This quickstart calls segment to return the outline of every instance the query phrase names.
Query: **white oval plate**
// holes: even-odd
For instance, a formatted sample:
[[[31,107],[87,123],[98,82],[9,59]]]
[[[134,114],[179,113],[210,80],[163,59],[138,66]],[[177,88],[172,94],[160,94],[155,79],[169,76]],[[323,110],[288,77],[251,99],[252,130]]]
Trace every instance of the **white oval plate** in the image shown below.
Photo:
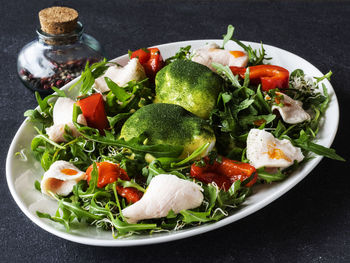
[[[68,240],[89,245],[104,246],[130,246],[159,243],[185,238],[216,229],[236,221],[253,213],[266,206],[289,190],[299,182],[321,161],[322,157],[318,156],[304,165],[282,182],[265,185],[254,186],[254,193],[249,197],[241,208],[235,211],[229,216],[217,222],[177,231],[157,233],[152,235],[138,235],[120,239],[113,239],[111,232],[101,230],[91,226],[74,225],[69,233],[62,226],[49,220],[37,217],[36,211],[47,212],[53,215],[57,208],[57,203],[47,198],[33,188],[35,180],[40,180],[44,172],[39,162],[35,160],[30,151],[30,143],[35,134],[32,123],[26,120],[22,124],[15,136],[10,147],[7,158],[6,166],[7,182],[12,195],[21,210],[36,224],[47,231],[55,235]],[[302,58],[285,50],[264,44],[268,56],[273,58],[269,63],[287,68],[291,72],[298,68],[302,68],[307,75],[319,77],[323,75],[317,68]],[[318,143],[327,147],[331,146],[337,131],[339,116],[339,107],[335,93],[330,83],[325,79],[323,82],[326,86],[331,97],[330,103],[325,115],[324,122],[319,134]],[[209,42],[215,42],[221,45],[223,40],[193,40],[166,44],[158,46],[164,58],[172,56],[182,47],[190,45],[195,49]],[[128,60],[128,55],[124,55],[113,60],[122,65],[126,64]],[[226,49],[234,49],[238,50],[242,49],[233,42],[226,44]],[[15,153],[23,150],[28,159],[24,161]],[[260,48],[260,43],[244,42],[256,49]],[[65,91],[78,80],[76,79],[64,87]],[[71,97],[75,96],[74,91],[67,94]]]

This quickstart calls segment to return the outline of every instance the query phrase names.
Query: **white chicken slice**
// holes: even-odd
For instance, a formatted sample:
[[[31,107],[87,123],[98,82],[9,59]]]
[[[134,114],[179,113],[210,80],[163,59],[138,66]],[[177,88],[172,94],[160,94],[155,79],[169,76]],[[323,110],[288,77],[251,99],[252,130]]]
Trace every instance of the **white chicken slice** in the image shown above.
[[[248,62],[248,57],[247,53],[240,51],[232,51],[221,49],[218,45],[214,43],[210,43],[201,48],[195,50],[192,60],[193,61],[206,66],[215,72],[215,70],[212,66],[212,62],[223,64],[221,65],[227,66],[246,67]]]
[[[273,105],[272,107],[272,111],[274,110],[278,110],[283,120],[287,123],[291,124],[295,124],[310,120],[310,116],[302,107],[302,102],[300,101],[294,100],[288,96],[282,93],[276,91],[276,95],[283,96],[282,106]]]
[[[56,102],[53,111],[53,121],[54,123],[52,127],[46,128],[46,132],[50,139],[56,142],[66,142],[65,138],[63,137],[64,133],[65,125],[67,125],[71,131],[73,136],[77,137],[80,135],[73,123],[73,108],[75,101],[69,98],[59,97]],[[81,113],[77,119],[78,124],[87,125],[85,117]]]
[[[107,85],[104,78],[107,77],[117,84],[121,87],[125,87],[128,82],[133,81],[139,81],[145,79],[146,75],[143,66],[139,62],[138,58],[132,58],[128,63],[128,64],[122,67],[116,65],[110,66],[107,70],[104,75],[101,76],[95,80],[95,89],[102,93],[106,92],[110,90]]]
[[[201,205],[204,198],[202,192],[203,190],[200,186],[193,182],[178,178],[177,176],[169,174],[160,174],[152,179],[148,187],[146,192],[140,200],[132,205],[125,208],[121,211],[128,223],[137,223],[139,220],[166,217],[171,210],[175,213],[178,213],[182,210],[195,208]]]
[[[72,192],[73,186],[77,184],[81,180],[86,179],[86,174],[70,163],[65,161],[60,160],[53,163],[50,167],[48,171],[46,171],[41,182],[41,189],[42,193],[51,196],[50,192],[63,196],[66,196]]]
[[[303,160],[304,157],[302,153],[300,148],[293,146],[289,140],[285,139],[281,140],[277,139],[270,133],[263,130],[255,129],[251,129],[248,135],[247,142],[247,149],[246,151],[247,157],[251,164],[257,169],[263,167],[267,167],[284,168],[288,167],[293,164],[295,160],[299,162]]]

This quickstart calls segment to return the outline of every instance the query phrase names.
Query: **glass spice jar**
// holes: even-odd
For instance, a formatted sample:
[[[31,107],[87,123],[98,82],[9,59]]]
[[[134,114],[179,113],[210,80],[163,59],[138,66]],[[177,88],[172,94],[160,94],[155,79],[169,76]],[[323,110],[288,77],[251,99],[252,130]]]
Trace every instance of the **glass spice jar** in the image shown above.
[[[78,14],[74,9],[63,7],[50,7],[39,12],[39,19],[41,24],[41,28],[36,30],[38,38],[24,46],[20,52],[18,57],[17,64],[18,75],[26,87],[43,95],[47,95],[53,92],[52,87],[60,88],[81,74],[88,61],[90,65],[103,59],[102,48],[98,41],[91,36],[84,33],[83,24],[77,21]],[[44,10],[46,17],[41,14]]]

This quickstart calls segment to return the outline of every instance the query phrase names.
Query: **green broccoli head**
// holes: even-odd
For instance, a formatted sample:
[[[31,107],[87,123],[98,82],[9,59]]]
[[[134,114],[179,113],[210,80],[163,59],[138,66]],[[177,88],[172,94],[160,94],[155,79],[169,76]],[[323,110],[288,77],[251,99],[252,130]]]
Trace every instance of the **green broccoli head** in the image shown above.
[[[207,119],[215,106],[220,91],[223,83],[222,78],[205,66],[188,60],[175,60],[174,62],[165,67],[157,73],[155,81],[156,85],[156,96],[155,103],[167,103],[180,105],[187,110],[200,117]]]
[[[180,106],[172,104],[156,103],[158,104],[150,104],[139,109],[125,122],[121,130],[121,138],[123,138],[127,141],[133,138],[139,137],[143,133],[148,139],[147,144],[158,144],[181,145],[184,147],[183,153],[180,155],[180,159],[186,157],[199,147],[208,142],[211,144],[202,155],[203,156],[214,147],[215,141],[215,136],[213,131],[207,122],[184,109]]]

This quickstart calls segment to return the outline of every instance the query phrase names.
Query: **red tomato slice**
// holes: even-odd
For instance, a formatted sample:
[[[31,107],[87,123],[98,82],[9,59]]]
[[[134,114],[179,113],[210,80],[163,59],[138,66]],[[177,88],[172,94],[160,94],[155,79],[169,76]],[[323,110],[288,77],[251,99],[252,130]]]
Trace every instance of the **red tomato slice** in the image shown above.
[[[272,65],[258,65],[249,67],[250,72],[249,76],[252,83],[257,84],[261,83],[263,92],[268,90],[277,88],[281,89],[285,89],[289,87],[289,71],[283,67]],[[246,70],[246,68],[238,67],[229,67],[234,75],[238,75],[244,79]]]
[[[196,165],[195,163],[191,165],[190,175],[195,178],[203,182],[208,184],[214,182],[220,188],[227,191],[235,181],[240,180],[243,182],[250,179],[245,186],[250,187],[256,183],[258,175],[255,168],[249,164],[236,161],[223,157],[221,162],[215,161],[211,164],[209,162],[209,157],[204,158],[205,165],[201,167]]]
[[[89,127],[95,128],[97,129],[102,133],[103,133],[105,128],[106,130],[109,126],[105,110],[103,96],[99,93],[95,93],[90,96],[80,100],[76,104],[81,107],[82,113],[86,120]]]
[[[137,58],[138,58],[140,63],[143,64],[147,62],[150,58],[150,51],[147,49],[139,49],[133,52],[132,53],[130,57],[130,59]]]
[[[123,179],[121,180],[129,181],[130,179],[125,170],[121,168],[119,164],[116,164],[108,162],[101,162],[96,164],[98,171],[98,178],[97,187],[102,188],[109,184],[114,182],[118,180],[118,178]],[[143,192],[131,187],[127,187],[117,186],[117,190],[118,194],[126,199],[128,203],[134,203],[140,200],[143,194]],[[90,182],[91,178],[91,174],[93,169],[93,165],[88,167],[86,172],[87,176],[87,181]]]
[[[138,201],[142,198],[143,194],[144,193],[135,188],[131,187],[125,187],[117,186],[117,190],[118,194],[126,199],[128,203],[134,203]]]
[[[144,67],[147,77],[152,81],[154,80],[157,73],[160,69],[164,67],[165,64],[158,48],[149,48],[147,49],[140,49],[135,51],[131,54],[130,58],[135,58],[136,56],[143,67]]]
[[[98,179],[97,186],[98,188],[102,188],[106,186],[107,184],[112,183],[118,180],[118,178],[122,179],[123,180],[130,180],[129,177],[124,169],[120,168],[120,165],[108,162],[99,162],[101,163],[96,163],[96,164],[98,171]],[[93,165],[90,165],[86,171],[87,176],[87,181],[89,182],[91,178],[91,173],[93,169]]]

